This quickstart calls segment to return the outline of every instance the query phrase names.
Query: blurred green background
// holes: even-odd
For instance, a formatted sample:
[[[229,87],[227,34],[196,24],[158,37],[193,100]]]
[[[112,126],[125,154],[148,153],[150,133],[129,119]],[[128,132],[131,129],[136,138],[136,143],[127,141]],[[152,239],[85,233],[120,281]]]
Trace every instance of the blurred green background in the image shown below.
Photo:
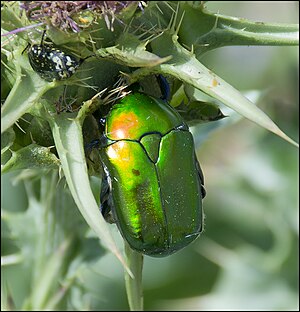
[[[207,195],[204,201],[205,216],[205,231],[193,244],[173,255],[163,259],[145,257],[143,278],[145,310],[299,310],[299,304],[299,214],[298,210],[299,198],[299,155],[297,149],[280,138],[248,121],[229,119],[224,125],[216,121],[221,126],[204,138],[202,134],[207,132],[207,125],[203,125],[194,130],[198,158],[204,172]],[[22,176],[33,174],[16,172],[2,176],[1,191],[2,222],[1,220],[2,256],[13,255],[12,259],[5,257],[1,275],[2,309],[31,309],[24,301],[36,298],[41,306],[65,307],[69,310],[128,310],[122,267],[115,257],[102,249],[93,233],[89,232],[72,199],[63,181],[50,183],[38,179],[23,183]],[[241,91],[258,90],[263,92],[258,104],[291,138],[299,142],[299,56],[297,47],[226,47],[205,55],[201,61],[218,75]],[[283,2],[213,2],[207,4],[208,8],[221,14],[248,18],[256,21],[294,23],[299,23],[298,2]],[[115,225],[111,225],[111,230],[120,248],[123,249],[123,243]],[[43,298],[43,289],[47,283],[51,285],[47,298]],[[58,191],[49,199],[51,188]],[[99,181],[95,180],[95,197]]]

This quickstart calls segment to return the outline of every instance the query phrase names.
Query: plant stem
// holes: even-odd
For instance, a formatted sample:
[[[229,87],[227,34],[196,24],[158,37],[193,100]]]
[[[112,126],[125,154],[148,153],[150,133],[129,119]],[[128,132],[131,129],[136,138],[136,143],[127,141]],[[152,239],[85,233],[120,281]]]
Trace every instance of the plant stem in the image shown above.
[[[125,269],[125,283],[127,295],[129,306],[131,311],[143,311],[143,297],[142,280],[143,258],[142,254],[135,251],[129,246],[127,242],[125,242],[125,255],[127,264],[134,276],[134,278],[131,277]]]

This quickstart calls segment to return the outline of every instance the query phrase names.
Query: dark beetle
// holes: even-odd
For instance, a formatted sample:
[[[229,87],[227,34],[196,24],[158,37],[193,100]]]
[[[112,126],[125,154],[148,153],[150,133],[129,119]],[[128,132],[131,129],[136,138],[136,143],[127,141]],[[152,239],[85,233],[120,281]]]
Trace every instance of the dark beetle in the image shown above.
[[[60,80],[68,78],[73,75],[82,62],[82,60],[51,45],[45,44],[34,44],[29,47],[28,51],[28,55],[29,61],[34,71],[38,73],[42,78],[48,81]]]

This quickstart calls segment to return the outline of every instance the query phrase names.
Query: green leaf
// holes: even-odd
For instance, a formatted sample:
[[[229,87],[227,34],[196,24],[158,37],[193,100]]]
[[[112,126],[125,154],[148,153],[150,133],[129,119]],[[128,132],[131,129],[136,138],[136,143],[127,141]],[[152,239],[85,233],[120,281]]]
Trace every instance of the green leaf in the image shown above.
[[[226,117],[217,106],[211,103],[207,102],[204,102],[195,101],[191,102],[186,105],[183,103],[176,107],[176,109],[186,122],[191,126],[201,123],[212,121],[216,121]]]
[[[149,42],[142,42],[136,37],[127,33],[125,33],[119,38],[117,46],[99,49],[96,54],[96,55],[110,59],[111,59],[120,64],[125,65],[132,67],[148,67],[157,65],[169,60],[172,56],[167,56],[163,58],[150,52],[146,51],[146,47]]]
[[[30,138],[32,141],[42,146],[51,147],[49,146],[54,146],[54,143],[51,130],[48,121],[42,118],[35,116],[30,120],[30,123],[26,129],[26,133]],[[38,115],[36,114],[42,115],[42,106],[40,106],[41,110],[41,112],[38,111],[38,107],[33,113],[33,110],[30,110],[30,113],[34,114]]]
[[[1,29],[5,30],[6,32],[11,31],[12,31],[18,28],[22,28],[24,25],[24,20],[22,22],[20,11],[20,6],[18,2],[16,1],[6,1],[1,4],[4,7],[1,7]],[[17,35],[24,38],[25,38],[26,34],[27,33],[21,32]],[[24,15],[23,18],[24,19]]]
[[[109,250],[114,253],[124,266],[127,270],[128,268],[123,258],[118,250],[109,230],[108,226],[102,215],[93,195],[90,184],[83,147],[82,126],[81,127],[82,113],[80,114],[81,122],[79,118],[71,118],[71,114],[62,113],[62,114],[54,116],[49,116],[48,120],[51,127],[55,143],[56,149],[60,159],[62,168],[72,196],[85,220],[98,236],[106,245]],[[82,109],[88,111],[85,104]]]
[[[212,121],[216,121],[226,117],[222,112],[217,104],[213,103],[214,99],[208,96],[197,89],[194,88],[187,85],[182,84],[173,95],[170,104],[176,108],[176,109],[184,119],[191,127],[197,124]]]
[[[1,134],[10,127],[32,107],[36,104],[42,95],[47,91],[55,86],[57,84],[54,82],[50,83],[45,81],[38,76],[34,71],[29,69],[28,61],[25,60],[24,57],[20,56],[16,65],[17,72],[16,75],[16,81],[7,98],[1,109]]]
[[[54,286],[57,282],[57,277],[62,269],[68,250],[70,247],[70,239],[67,239],[61,243],[61,244],[54,252],[51,256],[46,262],[44,266],[44,269],[42,273],[36,281],[36,285],[34,285],[33,290],[31,294],[30,303],[32,310],[43,310],[49,298]]]
[[[9,128],[8,130],[1,134],[1,155],[3,155],[12,145],[15,139],[15,133],[12,128]]]
[[[299,24],[285,24],[275,23],[255,22],[242,18],[232,17],[210,12],[206,10],[204,5],[198,6],[192,6],[190,2],[181,2],[179,6],[178,16],[184,15],[178,33],[179,41],[182,45],[190,48],[194,47],[197,57],[208,51],[224,46],[245,45],[299,45]]]
[[[12,170],[27,169],[31,168],[32,169],[56,169],[59,167],[60,163],[56,156],[50,152],[50,148],[44,147],[36,144],[32,144],[22,148],[15,152],[12,152],[12,156],[6,164],[1,167],[1,173],[5,173]]]
[[[151,68],[144,68],[136,70],[129,78],[131,84],[143,77],[153,73],[161,73],[172,76],[192,86],[217,99],[246,118],[254,122],[281,137],[297,147],[299,145],[284,133],[279,128],[268,116],[232,86],[208,69],[196,59],[195,55],[184,48],[177,42],[177,34],[171,35],[166,33],[152,41],[153,52],[163,55],[173,55],[172,63],[168,62]]]

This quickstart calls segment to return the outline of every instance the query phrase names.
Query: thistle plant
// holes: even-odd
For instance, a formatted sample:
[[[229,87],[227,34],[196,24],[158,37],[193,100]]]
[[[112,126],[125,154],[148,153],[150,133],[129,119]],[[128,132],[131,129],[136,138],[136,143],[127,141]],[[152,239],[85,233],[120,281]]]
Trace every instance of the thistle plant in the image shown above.
[[[164,75],[170,84],[170,102],[190,126],[211,123],[216,130],[222,121],[232,117],[223,111],[224,106],[241,116],[294,145],[299,145],[274,123],[271,118],[239,91],[204,65],[201,60],[203,55],[221,47],[238,45],[285,46],[298,46],[298,25],[255,22],[211,12],[206,9],[205,2],[173,1],[2,1],[2,31],[1,66],[2,87],[1,136],[2,173],[19,170],[18,179],[24,181],[29,200],[27,212],[17,213],[4,210],[1,217],[12,235],[9,239],[13,246],[3,259],[6,266],[15,265],[28,272],[27,280],[29,287],[20,300],[15,299],[9,279],[4,280],[2,305],[6,309],[19,310],[49,310],[79,308],[90,308],[88,301],[80,307],[70,306],[72,289],[80,287],[80,274],[89,264],[97,261],[107,252],[113,253],[121,263],[124,269],[129,306],[131,310],[143,310],[142,274],[143,256],[125,244],[125,255],[120,251],[99,209],[101,180],[103,173],[97,151],[91,143],[99,138],[98,122],[118,99],[126,95],[126,90],[136,84],[147,94],[158,97],[162,94],[155,76]],[[34,44],[53,46],[74,56],[80,64],[74,73],[65,79],[44,79],[31,66],[28,59],[29,50],[25,48]],[[35,248],[34,254],[23,246],[27,238]],[[31,232],[25,232],[21,222],[27,222]]]

